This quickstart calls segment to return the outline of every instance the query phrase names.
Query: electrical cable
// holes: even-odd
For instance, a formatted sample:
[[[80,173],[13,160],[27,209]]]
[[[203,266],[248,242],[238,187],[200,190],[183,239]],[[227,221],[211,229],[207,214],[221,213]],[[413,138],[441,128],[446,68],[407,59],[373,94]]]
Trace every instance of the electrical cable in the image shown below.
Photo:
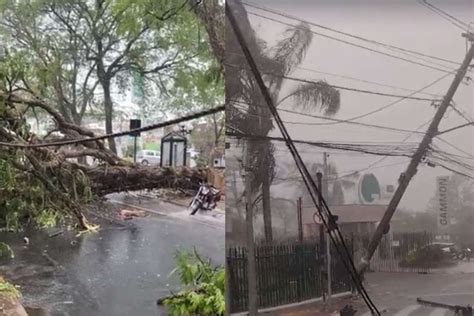
[[[421,56],[453,64],[458,66],[462,63],[454,61],[430,55],[407,49],[384,43],[370,39],[364,38],[364,37],[345,32],[306,20],[278,11],[261,6],[257,6],[256,4],[243,1],[244,4],[251,7],[277,15],[304,23],[320,28],[353,38],[367,42],[372,44],[376,44],[387,48]]]
[[[440,136],[436,136],[436,140],[437,139],[451,147],[467,155],[471,158],[474,158],[474,155],[471,154],[465,151],[451,143],[447,141]]]
[[[334,40],[340,42],[356,47],[370,51],[376,53],[397,59],[410,63],[434,70],[442,72],[450,72],[454,70],[447,67],[445,67],[449,69],[444,69],[428,65],[415,61],[394,55],[376,50],[362,45],[357,44],[328,35],[311,30],[313,34]],[[284,22],[277,19],[273,19],[273,18],[248,11],[248,14],[260,17],[269,20],[273,21],[280,24],[286,25],[292,27],[299,27],[293,24]]]
[[[372,145],[372,149],[370,145],[337,144],[326,142],[317,142],[301,140],[293,140],[294,143],[300,144],[304,144],[318,147],[356,152],[381,156],[402,157],[412,157],[412,153],[416,150],[416,146],[407,146],[406,151],[395,152],[396,149],[400,150],[403,149],[399,145],[394,147],[386,146],[380,146]],[[265,141],[271,140],[284,142],[286,140],[281,137],[266,136],[232,132],[226,132],[226,136],[256,140]],[[384,150],[382,149],[387,148]]]
[[[14,143],[0,142],[0,146],[10,147],[17,148],[31,148],[54,147],[59,146],[79,144],[94,141],[96,141],[125,136],[133,134],[140,132],[144,132],[168,126],[173,125],[192,120],[223,111],[225,110],[225,105],[214,107],[214,108],[193,113],[174,119],[167,121],[150,125],[135,129],[127,131],[92,137],[80,139],[73,140],[69,140],[57,142],[34,144],[18,144]]]
[[[306,67],[298,66],[294,66],[294,68],[313,73],[326,75],[349,80],[375,85],[377,86],[389,88],[397,90],[401,90],[409,92],[417,92],[417,94],[421,94],[429,96],[436,98],[442,98],[442,95],[432,93],[424,92],[420,92],[413,89],[386,84],[381,83],[364,79],[339,74],[323,71],[318,70]],[[239,53],[226,50],[226,54],[231,54],[240,56],[244,56]]]
[[[389,97],[393,97],[412,100],[423,101],[429,101],[433,102],[435,101],[439,101],[439,99],[428,98],[416,97],[412,96],[416,93],[412,93],[411,95],[404,95],[387,93],[370,90],[362,89],[351,87],[335,85],[330,84],[331,87],[337,89],[361,93]],[[310,84],[319,85],[323,85],[323,83],[318,81],[311,80],[284,75],[273,72],[267,71],[261,71],[262,74],[271,75],[269,76],[277,77],[299,82]],[[226,66],[242,69],[242,65],[237,65],[225,63]],[[450,75],[451,73],[450,71],[446,76]],[[444,77],[441,78],[444,79]]]
[[[377,113],[389,108],[410,97],[436,84],[442,80],[448,77],[451,73],[444,75],[425,86],[419,89],[408,95],[404,96],[403,96],[399,99],[391,102],[376,109],[365,113],[360,115],[355,116],[347,119],[338,120],[338,122],[320,123],[317,125],[333,125],[346,122],[352,121],[369,116],[373,114]]]
[[[410,133],[414,133],[424,135],[425,133],[417,131],[402,129],[391,127],[367,123],[355,122],[349,120],[343,119],[339,119],[318,115],[309,114],[297,111],[290,110],[284,109],[278,109],[278,111],[309,117],[325,120],[327,120],[339,123],[343,123],[361,126],[381,129],[393,131],[397,132]],[[245,105],[250,105],[262,107],[264,106],[262,104],[254,103],[247,103],[242,101],[231,100],[227,101],[230,102]],[[288,122],[289,124],[310,125],[328,125],[328,123],[316,123],[292,122]],[[260,115],[254,114],[249,114],[245,113],[245,115],[264,117]]]
[[[432,4],[428,3],[427,0],[419,0],[418,2],[423,6],[429,9],[433,12],[440,16],[455,26],[461,29],[462,30],[466,30],[469,28],[468,24],[458,19],[444,11],[437,7]]]

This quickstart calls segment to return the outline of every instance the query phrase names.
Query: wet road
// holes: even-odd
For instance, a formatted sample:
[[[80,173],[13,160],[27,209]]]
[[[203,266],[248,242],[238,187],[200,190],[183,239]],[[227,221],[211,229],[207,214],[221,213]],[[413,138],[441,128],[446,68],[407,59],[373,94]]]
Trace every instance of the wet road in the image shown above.
[[[0,267],[0,274],[4,274],[14,283],[22,286],[24,305],[45,307],[50,310],[52,315],[101,315],[105,316],[138,315],[166,315],[155,306],[157,298],[167,295],[170,289],[176,290],[178,284],[177,277],[168,277],[174,266],[174,256],[176,249],[192,250],[194,246],[201,255],[210,257],[215,263],[224,264],[224,226],[214,224],[209,225],[188,219],[183,210],[183,217],[175,216],[155,216],[132,220],[133,224],[126,227],[116,226],[78,237],[68,234],[50,239],[46,233],[0,234],[0,239],[10,244],[17,254],[13,263],[6,267]],[[24,246],[22,237],[26,234],[30,239],[30,245]]]
[[[426,300],[451,305],[474,305],[474,274],[473,272],[474,262],[461,262],[458,266],[431,274],[401,273],[371,273],[367,274],[367,288],[370,296],[378,308],[385,311],[383,314],[387,315],[406,316],[424,316],[428,315],[439,316],[444,316],[453,315],[455,313],[444,308],[437,308],[430,306],[422,306],[415,300],[419,297]],[[361,316],[370,315],[365,309]]]

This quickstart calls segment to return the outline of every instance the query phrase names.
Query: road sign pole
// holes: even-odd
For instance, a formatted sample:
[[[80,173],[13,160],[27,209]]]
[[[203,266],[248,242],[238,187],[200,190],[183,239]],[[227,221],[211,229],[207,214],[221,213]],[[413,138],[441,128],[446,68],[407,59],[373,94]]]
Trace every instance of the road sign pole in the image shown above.
[[[136,163],[137,153],[137,136],[134,136],[134,151],[133,149],[134,153],[133,155],[134,159],[134,163]]]

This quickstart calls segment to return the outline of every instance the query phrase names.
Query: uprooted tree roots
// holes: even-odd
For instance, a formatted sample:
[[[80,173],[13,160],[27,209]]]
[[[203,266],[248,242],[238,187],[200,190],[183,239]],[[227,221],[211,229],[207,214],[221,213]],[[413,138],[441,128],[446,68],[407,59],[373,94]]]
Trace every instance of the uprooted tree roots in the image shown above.
[[[96,136],[89,129],[67,122],[61,114],[45,102],[27,95],[0,93],[0,223],[11,224],[13,218],[23,217],[31,218],[46,211],[65,216],[74,216],[77,220],[79,227],[87,230],[93,228],[84,215],[81,209],[95,197],[115,192],[146,189],[169,188],[194,189],[200,181],[205,178],[205,170],[197,170],[185,167],[177,169],[138,165],[122,159],[106,148],[102,141],[92,141],[70,146],[16,148],[5,144],[38,144],[68,140],[82,139]],[[54,121],[55,125],[45,136],[35,135],[26,123],[26,118],[30,111],[41,112]],[[85,157],[93,157],[97,162],[94,167],[83,163]]]

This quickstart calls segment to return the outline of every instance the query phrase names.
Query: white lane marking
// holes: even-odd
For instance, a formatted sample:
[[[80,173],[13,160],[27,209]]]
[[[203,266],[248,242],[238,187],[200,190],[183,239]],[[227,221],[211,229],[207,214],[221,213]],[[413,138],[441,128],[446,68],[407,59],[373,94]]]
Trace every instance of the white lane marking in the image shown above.
[[[408,316],[413,312],[421,307],[421,305],[410,305],[406,307],[398,312],[399,313],[394,314],[394,316]]]
[[[429,316],[445,316],[449,310],[440,308],[437,308],[431,312]]]

